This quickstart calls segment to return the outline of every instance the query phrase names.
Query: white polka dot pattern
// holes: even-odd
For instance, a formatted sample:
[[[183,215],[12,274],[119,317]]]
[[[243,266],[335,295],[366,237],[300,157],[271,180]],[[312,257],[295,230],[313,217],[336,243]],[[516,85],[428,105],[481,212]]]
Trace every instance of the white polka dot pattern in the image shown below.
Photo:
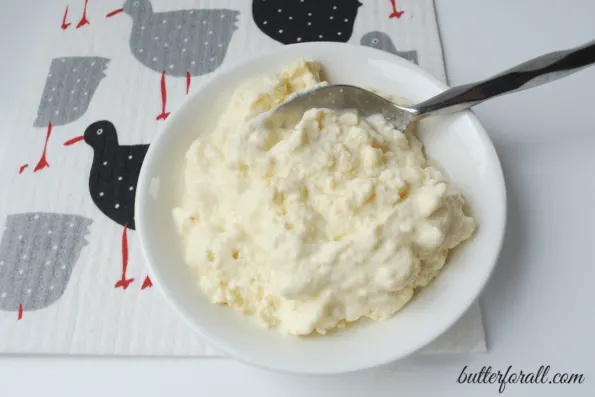
[[[141,63],[151,69],[160,73],[165,71],[167,75],[180,77],[204,75],[213,71],[219,67],[224,59],[233,35],[237,28],[236,23],[240,12],[227,9],[180,10],[161,12],[154,12],[149,1],[141,1],[137,7],[124,7],[124,11],[132,17],[133,23],[130,41],[131,52]]]
[[[357,0],[285,0],[281,3],[276,1],[258,0],[253,0],[252,10],[255,23],[263,32],[272,38],[284,44],[289,44],[301,42],[326,41],[346,42],[350,40],[358,10],[362,3]],[[280,3],[284,5],[279,7]]]

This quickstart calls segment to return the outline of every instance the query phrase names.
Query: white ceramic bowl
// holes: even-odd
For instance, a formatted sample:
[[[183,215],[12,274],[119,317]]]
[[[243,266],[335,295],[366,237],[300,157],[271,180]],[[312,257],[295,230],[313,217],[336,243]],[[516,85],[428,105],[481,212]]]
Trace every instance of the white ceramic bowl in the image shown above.
[[[377,89],[417,102],[438,94],[447,87],[422,69],[399,57],[371,48],[334,43],[306,43],[281,47],[275,51],[219,71],[189,97],[186,103],[169,117],[159,137],[151,144],[141,171],[136,198],[136,227],[153,282],[180,316],[213,347],[228,355],[245,362],[268,368],[299,373],[335,373],[352,371],[380,365],[405,357],[431,342],[455,323],[477,298],[494,268],[503,240],[506,215],[505,183],[497,155],[488,136],[474,115],[468,111],[445,117],[435,117],[421,122],[419,133],[429,156],[438,162],[456,186],[462,189],[478,222],[478,230],[473,239],[455,252],[437,279],[391,319],[383,322],[357,324],[323,337],[301,338],[280,335],[277,331],[264,329],[232,309],[211,304],[198,288],[195,270],[186,267],[183,261],[181,240],[175,233],[171,212],[181,196],[185,152],[196,137],[214,128],[218,116],[225,109],[231,94],[242,81],[261,75],[274,75],[290,62],[303,58],[320,61],[330,82],[350,84]]]

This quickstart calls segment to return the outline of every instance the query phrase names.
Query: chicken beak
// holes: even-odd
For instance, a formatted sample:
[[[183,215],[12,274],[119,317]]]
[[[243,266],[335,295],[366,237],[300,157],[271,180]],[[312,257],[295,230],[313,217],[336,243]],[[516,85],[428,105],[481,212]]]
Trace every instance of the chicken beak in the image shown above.
[[[117,9],[107,14],[106,17],[109,18],[114,16],[118,14],[123,12],[125,10],[122,8],[118,9]]]
[[[64,146],[69,146],[81,141],[84,140],[84,136],[79,136],[74,138],[73,138],[69,140],[64,143]]]

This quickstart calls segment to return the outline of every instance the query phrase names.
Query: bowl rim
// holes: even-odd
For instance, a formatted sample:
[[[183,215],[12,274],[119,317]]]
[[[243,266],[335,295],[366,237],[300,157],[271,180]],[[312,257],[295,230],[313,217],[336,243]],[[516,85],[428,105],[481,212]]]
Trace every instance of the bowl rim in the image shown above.
[[[193,320],[193,316],[175,302],[173,290],[165,284],[159,276],[155,261],[149,245],[143,216],[147,195],[141,194],[148,190],[150,182],[146,165],[152,163],[159,154],[159,150],[170,129],[192,105],[194,98],[200,96],[206,88],[219,83],[222,78],[244,67],[287,52],[294,52],[296,47],[303,48],[306,55],[308,48],[339,47],[368,54],[398,63],[397,59],[408,62],[397,55],[378,49],[348,43],[328,42],[306,42],[286,45],[248,57],[228,65],[224,65],[210,75],[197,89],[187,96],[183,103],[165,120],[149,147],[139,174],[138,185],[135,195],[135,221],[141,249],[152,281],[170,307],[192,330],[219,351],[243,363],[263,369],[284,373],[312,375],[326,375],[355,372],[385,365],[408,357],[427,346],[448,331],[471,307],[479,298],[488,282],[498,262],[503,246],[507,221],[507,194],[504,175],[500,160],[491,139],[475,115],[471,110],[460,111],[458,114],[465,116],[471,124],[471,128],[482,137],[488,149],[492,151],[493,165],[497,173],[494,183],[502,194],[496,200],[502,214],[501,224],[495,244],[494,256],[484,259],[490,262],[489,271],[482,273],[482,279],[477,281],[473,298],[453,312],[450,320],[445,322],[442,328],[436,332],[423,343],[408,349],[403,354],[396,354],[388,359],[367,360],[363,365],[346,365],[312,371],[302,367],[298,369],[293,366],[275,366],[267,360],[259,360],[231,347],[225,339],[207,329]],[[444,91],[450,87],[416,64],[410,63],[410,67],[422,78],[429,81]]]

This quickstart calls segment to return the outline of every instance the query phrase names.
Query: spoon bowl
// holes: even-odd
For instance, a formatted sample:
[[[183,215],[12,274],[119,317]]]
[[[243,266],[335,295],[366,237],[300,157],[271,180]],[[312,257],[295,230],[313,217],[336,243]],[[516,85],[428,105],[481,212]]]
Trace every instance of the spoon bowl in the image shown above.
[[[288,124],[296,124],[307,110],[315,108],[324,108],[334,110],[357,110],[362,117],[381,115],[391,124],[400,130],[404,130],[417,116],[416,110],[396,104],[370,91],[353,85],[338,84],[336,85],[325,85],[299,94],[290,100],[279,105],[263,116],[270,119],[281,120]]]

